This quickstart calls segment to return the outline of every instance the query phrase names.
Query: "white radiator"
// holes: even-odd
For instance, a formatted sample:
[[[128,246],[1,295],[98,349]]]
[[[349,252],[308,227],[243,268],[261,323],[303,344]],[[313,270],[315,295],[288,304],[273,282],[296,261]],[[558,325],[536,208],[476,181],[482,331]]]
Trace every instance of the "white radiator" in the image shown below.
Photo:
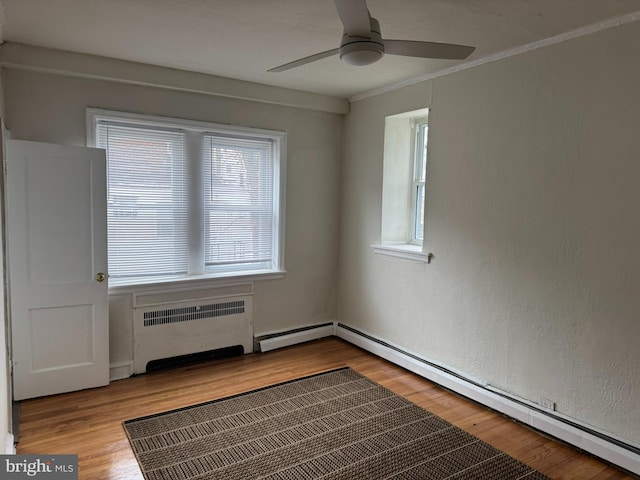
[[[251,284],[212,289],[194,290],[186,292],[157,292],[134,295],[133,323],[134,327],[134,373],[145,373],[148,362],[228,347],[242,345],[245,354],[253,352],[253,337]],[[175,301],[176,298],[190,299],[187,301]],[[166,299],[174,299],[169,304]]]

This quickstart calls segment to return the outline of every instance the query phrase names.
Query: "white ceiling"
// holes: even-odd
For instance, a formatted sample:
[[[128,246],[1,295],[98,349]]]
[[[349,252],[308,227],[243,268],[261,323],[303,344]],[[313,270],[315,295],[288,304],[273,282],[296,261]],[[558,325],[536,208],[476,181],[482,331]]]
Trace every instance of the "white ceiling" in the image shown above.
[[[164,66],[324,94],[348,97],[388,85],[433,73],[454,66],[456,61],[415,59],[388,55],[376,64],[366,67],[355,67],[343,64],[336,56],[282,73],[267,73],[269,68],[312,54],[338,47],[343,30],[332,0],[0,0],[3,11],[0,31],[3,40]],[[477,50],[466,61],[471,61],[628,14],[640,10],[640,0],[368,0],[371,15],[379,18],[384,38],[450,42],[476,46]]]

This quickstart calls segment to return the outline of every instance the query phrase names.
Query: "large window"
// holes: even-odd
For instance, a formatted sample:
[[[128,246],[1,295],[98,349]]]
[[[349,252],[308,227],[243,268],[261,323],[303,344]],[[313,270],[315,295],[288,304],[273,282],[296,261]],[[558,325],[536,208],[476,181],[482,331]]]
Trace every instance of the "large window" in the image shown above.
[[[112,285],[144,283],[211,276],[243,275],[282,271],[283,190],[280,183],[284,176],[285,133],[242,128],[88,109],[89,143],[107,151],[109,279]]]

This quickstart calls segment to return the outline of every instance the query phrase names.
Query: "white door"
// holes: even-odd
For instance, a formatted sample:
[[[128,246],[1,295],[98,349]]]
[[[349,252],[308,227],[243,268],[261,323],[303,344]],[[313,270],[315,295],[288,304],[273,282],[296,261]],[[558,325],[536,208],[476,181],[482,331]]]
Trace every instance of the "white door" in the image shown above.
[[[10,140],[6,144],[6,210],[14,398],[18,400],[106,385],[109,379],[106,211],[106,162],[103,150]]]

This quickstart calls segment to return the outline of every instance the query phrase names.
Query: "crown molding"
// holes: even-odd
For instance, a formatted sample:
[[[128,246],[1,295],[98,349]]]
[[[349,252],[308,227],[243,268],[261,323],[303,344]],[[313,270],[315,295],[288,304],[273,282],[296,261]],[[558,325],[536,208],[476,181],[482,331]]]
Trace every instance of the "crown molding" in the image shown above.
[[[348,99],[351,103],[377,96],[409,86],[471,68],[490,63],[538,49],[602,31],[640,20],[640,11],[634,12],[586,26],[551,37],[483,57],[467,62],[461,63],[449,68],[421,76],[405,80],[355,95]]]
[[[5,68],[50,73],[75,77],[96,79],[218,96],[338,114],[346,114],[349,110],[349,101],[343,98],[318,94],[206,74],[99,56],[9,42],[0,45],[0,66]]]

